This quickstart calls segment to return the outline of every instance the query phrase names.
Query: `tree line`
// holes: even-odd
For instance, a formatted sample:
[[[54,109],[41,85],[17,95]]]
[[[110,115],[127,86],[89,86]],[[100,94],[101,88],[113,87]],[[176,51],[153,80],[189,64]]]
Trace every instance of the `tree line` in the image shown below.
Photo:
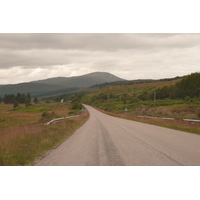
[[[31,97],[30,93],[26,94],[28,95],[22,94],[18,92],[17,95],[11,94],[5,94],[3,98],[1,98],[1,102],[2,101],[6,104],[13,104],[17,102],[17,103],[24,104],[24,103],[26,104],[30,104],[31,102]]]
[[[189,97],[190,98],[199,98],[200,96],[200,73],[192,73],[192,74],[187,76],[184,78],[179,82],[172,86],[165,86],[161,88],[156,89],[153,93],[150,94],[150,98],[153,99],[154,93],[156,93],[156,98],[159,99],[167,99],[165,98],[174,99],[184,99]]]
[[[139,99],[144,101],[158,99],[180,99],[199,98],[200,96],[200,73],[192,73],[192,74],[185,77],[174,85],[168,86],[164,86],[153,91],[149,92],[145,91],[137,97],[139,98]]]

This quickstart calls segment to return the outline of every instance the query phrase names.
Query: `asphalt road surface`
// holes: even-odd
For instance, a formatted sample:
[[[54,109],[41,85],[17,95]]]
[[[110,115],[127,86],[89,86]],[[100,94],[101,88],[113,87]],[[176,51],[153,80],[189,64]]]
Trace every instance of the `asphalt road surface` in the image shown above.
[[[132,121],[109,116],[98,111],[88,106],[85,106],[88,110],[90,114],[89,120],[68,139],[55,149],[49,152],[48,155],[35,164],[39,166],[180,166],[184,165],[191,166],[200,166],[200,136],[198,135],[189,133],[160,127]]]

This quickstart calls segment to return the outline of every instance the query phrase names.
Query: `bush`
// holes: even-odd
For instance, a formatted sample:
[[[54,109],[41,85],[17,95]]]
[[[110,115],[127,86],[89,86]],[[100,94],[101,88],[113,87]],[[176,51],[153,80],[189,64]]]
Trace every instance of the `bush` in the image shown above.
[[[183,99],[187,102],[191,102],[193,100],[188,96],[187,96]]]
[[[14,102],[13,108],[15,108],[19,106],[19,103],[18,102]]]
[[[136,97],[132,97],[129,103],[131,104],[132,103],[139,103],[140,99]]]
[[[44,113],[43,111],[42,117],[46,119],[50,119],[58,117],[60,117],[56,115],[54,111],[45,111]]]
[[[73,103],[72,104],[72,109],[75,110],[80,110],[82,107],[81,103],[77,102]]]

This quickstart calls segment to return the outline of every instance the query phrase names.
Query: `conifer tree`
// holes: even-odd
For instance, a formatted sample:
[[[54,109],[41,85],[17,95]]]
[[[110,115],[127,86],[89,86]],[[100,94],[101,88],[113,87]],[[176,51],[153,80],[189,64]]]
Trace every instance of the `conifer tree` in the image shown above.
[[[31,102],[31,96],[29,92],[26,97],[26,101],[25,102],[26,104],[30,104]]]

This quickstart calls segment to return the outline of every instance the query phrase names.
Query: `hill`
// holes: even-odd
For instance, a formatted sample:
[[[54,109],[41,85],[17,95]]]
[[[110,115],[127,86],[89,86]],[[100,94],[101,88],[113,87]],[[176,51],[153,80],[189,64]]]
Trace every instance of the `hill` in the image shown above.
[[[101,84],[107,82],[119,81],[123,81],[125,79],[122,79],[109,73],[103,72],[96,72],[92,73],[80,76],[72,77],[59,77],[42,80],[34,81],[26,83],[14,84],[4,85],[0,85],[0,96],[2,97],[6,94],[15,94],[15,96],[18,92],[23,93],[28,93],[28,92],[34,97],[38,97],[58,94],[65,93],[78,90],[82,88],[86,88],[96,84]]]
[[[105,99],[107,99],[107,96],[111,95],[120,98],[121,95],[127,94],[127,98],[128,96],[130,97],[134,95],[134,96],[138,96],[145,92],[152,92],[155,90],[164,86],[170,86],[174,85],[181,80],[182,80],[182,77],[176,78],[178,77],[171,79],[151,80],[144,79],[144,80],[121,81],[114,82],[101,84],[95,85],[90,87],[92,88],[96,87],[100,88],[100,89],[93,92],[85,96],[87,97],[84,98],[97,97],[98,95],[105,96]]]
[[[151,80],[145,83],[134,83],[126,82],[126,84],[107,86],[102,87],[98,90],[83,96],[81,100],[83,103],[91,105],[100,109],[106,113],[115,116],[147,123],[194,133],[200,133],[200,126],[199,122],[200,116],[200,73],[194,73],[183,77],[177,77],[173,79],[165,79],[153,81]]]
[[[80,76],[70,77],[62,77],[52,78],[44,80],[34,81],[34,83],[39,83],[57,85],[62,86],[64,85],[68,87],[76,87],[80,88],[89,87],[96,84],[101,84],[106,82],[123,81],[125,80],[106,72],[95,72],[93,73],[92,73]]]
[[[187,76],[171,79],[165,79],[158,81],[159,80],[152,82],[152,81],[144,83],[128,83],[123,85],[107,86],[101,88],[82,97],[82,102],[87,104],[92,105],[104,110],[117,113],[124,113],[124,109],[128,108],[130,114],[137,115],[146,115],[156,117],[160,116],[170,118],[182,118],[189,119],[193,118],[200,117],[200,73],[194,73]]]

